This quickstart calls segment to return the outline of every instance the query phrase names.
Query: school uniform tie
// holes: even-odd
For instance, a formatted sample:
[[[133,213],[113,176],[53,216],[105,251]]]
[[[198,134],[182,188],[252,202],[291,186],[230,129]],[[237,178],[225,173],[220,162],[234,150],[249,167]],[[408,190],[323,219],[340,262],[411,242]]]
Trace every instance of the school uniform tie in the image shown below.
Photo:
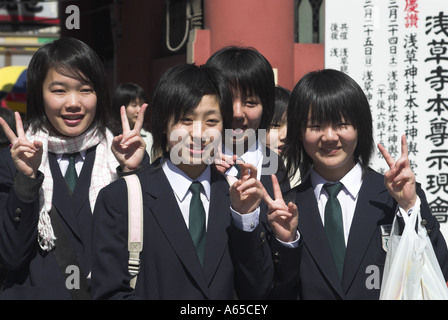
[[[72,194],[74,190],[76,185],[76,183],[78,178],[75,165],[75,160],[79,152],[78,152],[73,153],[64,155],[68,158],[69,162],[68,166],[64,177],[66,181],[68,187]]]
[[[346,246],[345,245],[343,224],[342,217],[342,210],[339,202],[337,196],[343,186],[341,182],[334,184],[325,184],[324,188],[328,194],[328,200],[325,207],[325,230],[333,255],[338,271],[341,281],[342,277],[344,263]]]
[[[190,191],[192,192],[192,196],[190,204],[189,219],[189,230],[194,244],[196,248],[197,252],[201,265],[203,264],[204,256],[205,252],[206,232],[205,211],[200,196],[202,186],[200,182],[194,181],[190,187]]]

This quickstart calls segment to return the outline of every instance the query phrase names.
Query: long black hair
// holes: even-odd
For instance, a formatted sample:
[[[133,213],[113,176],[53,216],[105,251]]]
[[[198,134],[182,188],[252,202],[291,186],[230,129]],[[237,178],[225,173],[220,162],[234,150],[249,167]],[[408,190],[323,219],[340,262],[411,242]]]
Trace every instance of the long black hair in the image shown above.
[[[325,124],[338,123],[343,118],[354,127],[358,134],[358,142],[354,153],[355,161],[359,160],[364,169],[368,166],[374,146],[372,117],[369,103],[361,87],[348,75],[340,71],[329,69],[310,72],[300,79],[293,90],[289,101],[287,113],[287,125],[288,131],[283,154],[287,162],[287,170],[290,177],[300,168],[302,180],[307,174],[312,166],[312,160],[305,150],[302,142],[303,136],[307,126],[309,114],[312,122]]]

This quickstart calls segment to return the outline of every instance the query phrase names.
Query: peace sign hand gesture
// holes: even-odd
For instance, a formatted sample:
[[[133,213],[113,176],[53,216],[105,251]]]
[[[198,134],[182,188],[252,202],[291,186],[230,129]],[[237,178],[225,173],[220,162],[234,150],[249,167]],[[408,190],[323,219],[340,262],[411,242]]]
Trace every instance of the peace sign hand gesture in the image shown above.
[[[140,165],[144,157],[146,148],[146,144],[140,134],[140,131],[143,125],[144,115],[148,104],[143,104],[140,109],[136,122],[132,131],[130,128],[125,106],[121,107],[120,111],[123,133],[113,138],[111,149],[113,153],[120,164],[123,172],[135,171]]]
[[[272,199],[263,186],[263,199],[268,208],[268,220],[277,238],[284,242],[291,242],[296,239],[296,235],[298,223],[298,208],[293,202],[289,202],[287,206],[282,195],[281,189],[276,176],[271,174],[271,176],[275,200]]]
[[[15,117],[17,136],[4,119],[0,117],[0,124],[12,146],[11,147],[11,156],[15,164],[17,170],[29,177],[35,178],[39,167],[41,163],[43,150],[41,141],[35,141],[31,142],[26,138],[20,113],[14,112]]]
[[[415,176],[411,168],[408,156],[408,150],[406,138],[404,134],[401,139],[401,157],[395,161],[384,147],[380,144],[377,145],[379,149],[386,161],[390,169],[384,175],[384,179],[386,187],[391,195],[398,203],[400,207],[407,211],[415,205],[417,199],[416,188],[416,181]]]

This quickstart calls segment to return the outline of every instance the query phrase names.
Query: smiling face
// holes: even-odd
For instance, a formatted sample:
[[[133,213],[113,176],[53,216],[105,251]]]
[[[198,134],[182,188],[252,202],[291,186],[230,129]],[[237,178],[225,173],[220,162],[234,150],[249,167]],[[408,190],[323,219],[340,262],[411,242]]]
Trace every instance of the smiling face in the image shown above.
[[[303,145],[306,152],[312,160],[315,171],[324,178],[330,181],[338,181],[348,173],[355,165],[354,153],[358,142],[358,133],[350,123],[345,122],[343,117],[339,123],[331,124],[312,123],[310,115],[307,125],[302,135],[303,139]]]
[[[223,122],[217,97],[213,95],[204,95],[197,107],[183,116],[178,123],[174,123],[173,119],[169,120],[167,132],[168,147],[170,151],[170,158],[172,162],[193,179],[200,175],[210,161],[210,158],[215,155],[213,151],[220,148],[221,135],[223,128]]]
[[[83,83],[78,80],[59,74],[53,69],[49,69],[43,85],[43,96],[45,112],[49,121],[59,135],[73,137],[78,136],[87,130],[92,123],[95,117],[97,101],[96,93],[90,85]]]

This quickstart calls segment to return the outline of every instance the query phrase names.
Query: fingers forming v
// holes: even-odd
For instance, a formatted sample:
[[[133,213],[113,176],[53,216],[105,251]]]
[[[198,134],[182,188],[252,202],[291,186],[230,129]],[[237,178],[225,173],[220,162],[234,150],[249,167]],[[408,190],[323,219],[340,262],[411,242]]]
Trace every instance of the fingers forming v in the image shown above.
[[[121,122],[122,126],[122,132],[123,134],[129,131],[130,131],[130,127],[126,112],[126,107],[123,105],[120,109]]]
[[[264,187],[265,186],[262,187],[263,191],[263,198],[264,202],[269,206],[267,207],[272,207],[274,202],[277,200],[283,200],[283,197],[281,189],[277,178],[275,174],[271,175],[271,176],[274,194],[274,200],[272,199]]]
[[[138,132],[142,129],[144,120],[144,115],[147,108],[148,104],[147,105],[146,103],[142,105],[138,114],[137,120],[135,124],[134,129],[135,130]]]

